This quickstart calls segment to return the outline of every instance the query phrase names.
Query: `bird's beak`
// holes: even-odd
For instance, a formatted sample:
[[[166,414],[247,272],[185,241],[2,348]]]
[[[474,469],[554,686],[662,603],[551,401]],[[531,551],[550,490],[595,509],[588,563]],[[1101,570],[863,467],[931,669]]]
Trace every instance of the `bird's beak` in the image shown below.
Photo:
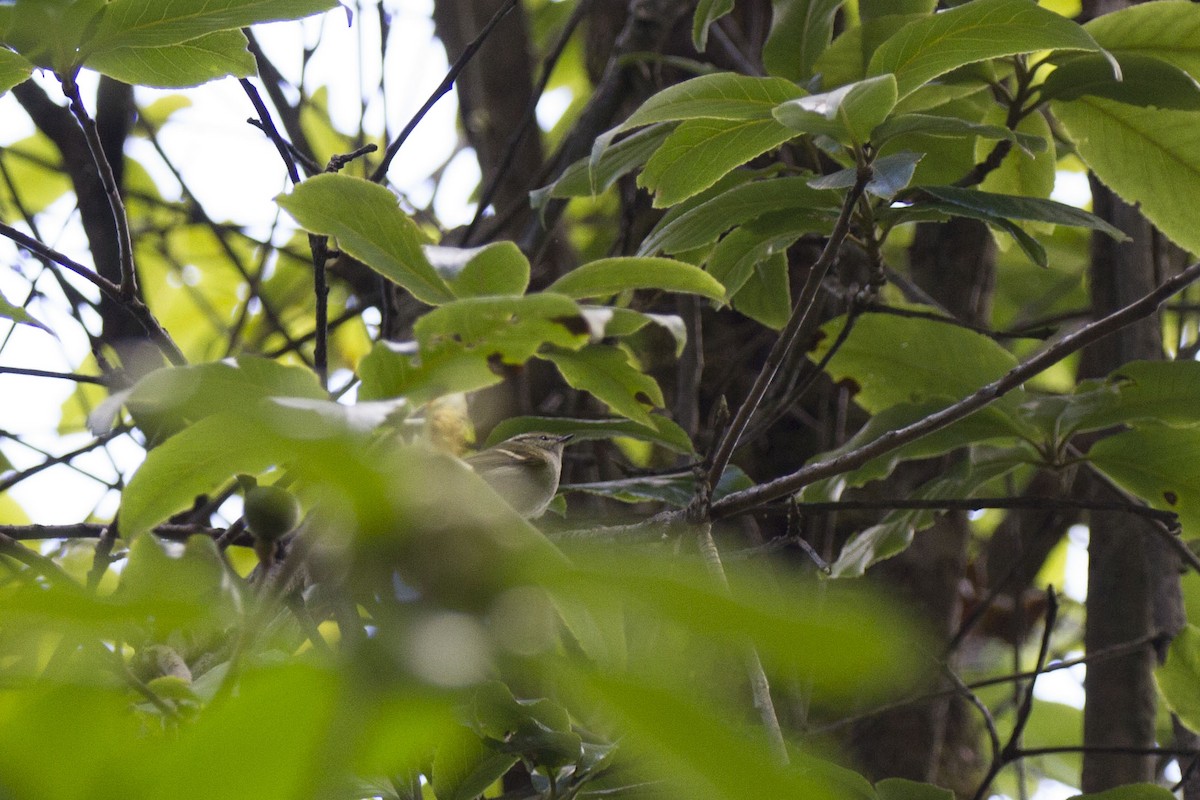
[[[558,441],[565,444],[569,442],[574,438],[574,434],[566,434],[558,436]]]

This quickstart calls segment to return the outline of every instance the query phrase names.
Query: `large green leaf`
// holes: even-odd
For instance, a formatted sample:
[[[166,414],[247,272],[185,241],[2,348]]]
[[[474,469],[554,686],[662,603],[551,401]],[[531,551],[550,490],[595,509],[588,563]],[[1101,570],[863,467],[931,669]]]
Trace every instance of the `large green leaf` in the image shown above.
[[[1122,70],[1119,78],[1113,74],[1112,64],[1105,56],[1098,54],[1083,54],[1072,58],[1057,66],[1039,87],[1042,100],[1073,100],[1086,95],[1102,97],[1133,105],[1192,110],[1200,108],[1200,87],[1192,76],[1178,67],[1159,58],[1127,52],[1118,58]]]
[[[455,728],[439,743],[432,767],[431,785],[439,800],[471,800],[478,797],[521,758],[518,752],[501,750],[488,746],[473,732],[464,728]]]
[[[905,14],[898,11],[894,14],[872,18],[863,18],[863,24],[843,31],[819,57],[813,70],[822,77],[822,85],[828,89],[852,83],[868,76],[867,68],[876,49],[894,33],[909,23],[924,18],[925,14]]]
[[[396,196],[383,187],[360,178],[337,174],[322,174],[309,179],[294,188],[291,193],[277,197],[277,202],[309,232],[337,237],[340,248],[406,289],[423,302],[435,305],[455,299],[453,293],[431,265],[422,250],[423,238],[415,222],[400,210]]]
[[[21,55],[10,50],[0,47],[0,96],[10,89],[28,79],[32,73],[34,65]]]
[[[1155,681],[1159,691],[1169,707],[1190,730],[1200,729],[1200,629],[1193,624],[1189,624],[1176,634],[1170,644],[1165,662],[1155,668]]]
[[[729,72],[719,72],[690,79],[671,86],[657,93],[647,100],[613,132],[619,132],[654,123],[696,119],[720,119],[730,121],[759,121],[771,118],[772,110],[781,103],[806,94],[791,81],[780,78],[747,76]]]
[[[929,80],[966,64],[1014,54],[1056,49],[1097,51],[1101,48],[1080,25],[1025,0],[975,0],[944,12],[912,22],[897,31],[874,52],[868,68],[868,75],[896,74],[900,97],[904,97]]]
[[[851,380],[857,390],[853,398],[871,414],[893,405],[945,398],[961,398],[1003,375],[1018,363],[1012,354],[987,337],[953,324],[887,314],[868,313],[860,315],[847,339],[830,361],[826,369],[835,381]],[[822,326],[823,336],[809,355],[814,360],[821,358],[839,336],[846,318],[840,317]]]
[[[522,297],[476,297],[453,301],[423,315],[414,325],[414,332],[424,354],[434,351],[443,343],[450,342],[480,350],[490,359],[500,358],[511,364],[522,364],[546,343],[573,350],[585,345],[589,337],[589,328],[575,303],[563,295],[546,292]]]
[[[1117,241],[1127,240],[1125,234],[1101,218],[1073,206],[1042,198],[998,194],[951,186],[920,186],[920,190],[952,206],[982,214],[990,221],[1021,220],[1087,228],[1105,233]]]
[[[514,242],[508,241],[499,241],[475,248],[462,248],[439,246],[425,246],[424,251],[430,263],[444,279],[452,292],[459,298],[507,295],[522,296],[528,287],[530,276],[530,263]]]
[[[1076,394],[1068,398],[1057,415],[1056,426],[1066,433],[1101,429],[1123,424],[1134,425],[1145,422],[1190,427],[1198,423],[1197,410],[1200,406],[1200,361],[1135,361],[1118,368],[1103,383],[1086,385]]]
[[[391,398],[405,398],[414,405],[420,405],[436,398],[450,394],[473,391],[500,383],[504,376],[499,364],[493,364],[486,349],[472,348],[457,342],[446,341],[417,355],[412,347],[381,341],[376,343],[369,354],[360,361],[358,370],[362,383],[359,393],[360,399],[373,401]]]
[[[1147,425],[1107,437],[1096,443],[1088,452],[1088,460],[1125,489],[1140,497],[1155,508],[1178,513],[1186,539],[1200,536],[1200,464],[1193,456],[1200,444],[1200,429]]]
[[[725,231],[734,226],[771,212],[790,211],[799,225],[808,225],[813,233],[829,232],[837,213],[837,194],[811,189],[804,177],[786,177],[753,182],[736,186],[678,215],[666,217],[643,241],[638,254],[648,255],[658,252],[679,253],[713,242]]]
[[[589,155],[570,165],[556,181],[531,193],[531,204],[540,209],[552,198],[559,198],[594,195],[606,190],[621,177],[642,166],[658,148],[675,127],[668,122],[649,126],[626,137],[616,144],[606,147],[595,162]]]
[[[334,8],[338,3],[334,0],[169,0],[111,0],[95,35],[86,44],[85,53],[90,56],[101,52],[130,47],[159,47],[181,43],[219,31],[235,29],[265,22],[297,19]]]
[[[892,116],[874,131],[873,142],[879,147],[894,137],[915,134],[954,139],[972,136],[990,140],[1007,139],[1013,141],[1023,150],[1030,153],[1044,152],[1048,149],[1045,138],[1013,131],[1002,125],[990,125],[951,116],[914,113]]]
[[[715,300],[722,300],[726,289],[712,276],[695,266],[671,259],[654,257],[614,257],[596,260],[572,270],[553,283],[546,291],[578,299],[608,296],[635,289],[648,289],[695,294]]]
[[[562,351],[550,351],[539,356],[554,363],[568,384],[574,388],[588,392],[618,413],[646,426],[653,426],[653,419],[648,412],[649,407],[661,407],[664,401],[661,389],[653,378],[644,374],[632,365],[625,351],[608,345],[590,345],[576,352]]]
[[[69,74],[78,63],[78,49],[82,41],[87,37],[105,9],[105,0],[17,0],[0,5],[0,11],[6,12],[0,19],[0,42],[16,51],[26,60],[40,67],[47,67],[63,74]]]
[[[1119,58],[1127,54],[1146,56],[1163,60],[1173,64],[1195,77],[1200,77],[1200,7],[1186,0],[1167,0],[1163,2],[1139,4],[1099,16],[1087,23],[1084,27],[1099,44]]]
[[[246,37],[239,29],[216,32],[175,44],[157,47],[130,47],[107,50],[95,54],[87,60],[86,66],[123,82],[159,88],[178,88],[196,86],[224,76],[247,77],[256,73],[256,64],[254,58],[247,48],[248,44]]]
[[[1050,103],[1054,113],[1075,145],[1080,156],[1102,181],[1127,202],[1138,205],[1143,214],[1176,243],[1192,252],[1200,252],[1200,233],[1188,208],[1178,199],[1197,195],[1200,190],[1200,112],[1169,110],[1148,111],[1144,108],[1091,96],[1072,101]]]
[[[782,253],[806,231],[802,221],[797,221],[787,212],[765,215],[736,228],[726,235],[713,249],[708,259],[706,268],[726,289],[726,301],[736,295],[753,275],[757,265],[774,253]],[[790,293],[786,293],[786,299],[790,300]]]
[[[733,295],[731,303],[737,311],[774,330],[780,330],[785,326],[792,313],[792,298],[790,288],[789,266],[786,252],[777,252],[756,263],[739,290]]]
[[[845,0],[776,0],[773,5],[771,28],[762,52],[764,66],[772,74],[795,81],[804,81],[813,75],[813,65],[824,50],[829,47],[832,38],[834,17]]]
[[[894,75],[885,74],[846,85],[829,92],[788,101],[775,109],[774,117],[796,132],[826,135],[848,145],[860,145],[870,140],[872,131],[887,118],[897,102],[897,83]]]
[[[1055,185],[1057,162],[1057,154],[1051,144],[1053,140],[1051,129],[1044,116],[1035,113],[1027,116],[1018,123],[1017,132],[1027,139],[1040,140],[1041,145],[1030,152],[1013,147],[997,168],[990,172],[979,186],[980,190],[995,194],[1044,199],[1049,197]],[[978,139],[976,143],[976,154],[977,164],[983,162],[996,144]],[[1004,110],[998,106],[993,106],[983,122],[1000,125],[1004,123]]]
[[[753,158],[777,147],[795,136],[794,132],[772,119],[751,120],[694,119],[683,122],[669,135],[650,158],[638,178],[638,185],[654,193],[654,206],[659,208],[672,206],[712,186],[724,175]]]

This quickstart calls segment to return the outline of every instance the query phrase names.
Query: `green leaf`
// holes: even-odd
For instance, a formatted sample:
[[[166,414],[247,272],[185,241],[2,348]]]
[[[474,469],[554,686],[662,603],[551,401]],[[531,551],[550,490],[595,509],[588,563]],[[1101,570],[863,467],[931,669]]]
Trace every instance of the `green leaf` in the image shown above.
[[[613,145],[606,147],[594,162],[590,156],[580,159],[567,168],[556,181],[531,193],[531,203],[536,210],[544,208],[549,199],[595,195],[607,190],[621,177],[642,166],[658,148],[675,127],[671,123],[654,124],[636,132]]]
[[[1062,405],[1055,417],[1055,426],[1065,435],[1076,432],[1101,429],[1121,425],[1136,425],[1146,422],[1185,427],[1193,426],[1196,422],[1195,410],[1200,402],[1200,361],[1135,361],[1118,368],[1102,382],[1083,383],[1075,395],[1051,398]]]
[[[1100,45],[1117,57],[1123,65],[1125,55],[1137,55],[1159,59],[1173,64],[1195,77],[1200,77],[1200,8],[1191,2],[1175,1],[1132,6],[1098,16],[1084,26]]]
[[[706,50],[709,28],[715,21],[731,12],[734,6],[734,0],[698,0],[693,19],[693,44],[697,51],[702,53]]]
[[[53,336],[55,335],[51,329],[31,315],[23,308],[11,303],[0,293],[0,318],[7,319],[19,324],[23,324],[38,328]]]
[[[887,314],[868,313],[860,315],[847,339],[827,365],[827,371],[835,381],[852,380],[857,389],[853,399],[871,414],[893,405],[950,397],[958,400],[1003,375],[1017,364],[1015,357],[990,338],[953,324]],[[846,320],[844,315],[822,326],[823,336],[809,356],[813,361],[821,358],[837,338]]]
[[[652,428],[629,420],[621,419],[594,420],[552,417],[513,417],[499,423],[488,436],[485,446],[491,446],[520,433],[536,431],[558,434],[571,434],[576,441],[606,440],[615,437],[627,437],[660,445],[675,452],[689,454],[694,452],[692,444],[686,433],[677,424],[663,416],[651,415]]]
[[[706,658],[714,648],[736,655],[749,643],[757,648],[767,669],[803,673],[820,695],[865,695],[885,688],[881,683],[906,680],[908,665],[919,659],[920,636],[903,616],[888,611],[852,585],[826,585],[822,590],[785,575],[776,583],[765,582],[766,573],[744,563],[727,563],[728,589],[715,581],[698,558],[667,558],[649,553],[636,559],[618,557],[610,547],[578,547],[568,551],[575,567],[548,576],[544,585],[552,594],[576,598],[593,607],[605,607],[618,597],[633,618],[653,623],[656,635],[674,626],[701,640]],[[656,647],[647,655],[653,662],[641,683],[652,685],[678,667],[692,673],[689,655]],[[682,680],[676,684],[697,709],[709,706],[694,694],[705,689]],[[777,790],[761,795],[733,795],[739,797],[807,797]],[[885,659],[897,667],[887,675],[879,675],[878,659]],[[597,669],[607,675],[614,671],[602,663]],[[635,661],[628,672],[638,675],[640,665]],[[814,602],[820,594],[826,596],[825,602]]]
[[[900,778],[888,778],[877,782],[874,786],[880,800],[951,800],[955,797],[952,791],[932,784],[919,782]]]
[[[829,136],[844,144],[857,146],[869,141],[873,130],[887,118],[897,102],[897,83],[894,75],[886,74],[853,83],[823,94],[804,97],[781,104],[774,111],[775,119],[795,131]]]
[[[423,249],[430,263],[446,282],[452,292],[459,298],[505,295],[522,296],[528,287],[530,275],[530,263],[514,242],[508,241],[499,241],[475,248],[461,248],[427,245]]]
[[[648,289],[695,294],[715,300],[722,300],[726,291],[719,282],[700,268],[673,259],[654,257],[614,257],[597,260],[581,266],[560,277],[545,291],[561,294],[575,299],[608,296],[635,289]]]
[[[932,526],[939,512],[928,509],[898,509],[887,514],[881,522],[855,534],[847,541],[832,568],[831,577],[860,577],[872,565],[901,553],[908,548],[917,533]],[[970,460],[960,461],[946,473],[931,480],[908,494],[914,499],[928,500],[961,499],[975,495],[987,484],[1006,475],[1022,463],[1021,457],[1014,458],[1011,451],[1001,451],[997,457],[983,460],[980,464]]]
[[[1159,693],[1184,725],[1193,730],[1200,728],[1200,629],[1193,624],[1188,624],[1174,636],[1170,644],[1165,662],[1155,668],[1154,677]]]
[[[414,347],[381,341],[376,342],[370,353],[359,362],[358,372],[362,382],[359,393],[359,399],[371,401],[402,397],[414,405],[421,405],[440,396],[478,390],[501,382],[504,375],[490,364],[488,351],[453,342],[443,342],[435,348],[416,355]]]
[[[423,315],[414,325],[414,333],[421,346],[422,355],[432,352],[445,343],[460,344],[469,349],[478,349],[489,359],[499,358],[510,364],[522,364],[546,343],[573,350],[580,348],[588,341],[589,328],[575,302],[561,295],[547,292],[521,297],[476,297],[453,301]]]
[[[276,198],[278,204],[292,215],[307,231],[336,237],[340,248],[406,289],[423,302],[434,305],[454,300],[454,294],[430,264],[421,248],[423,238],[415,222],[399,208],[396,196],[385,188],[361,178],[338,174],[322,174],[306,180],[287,194]]]
[[[779,331],[786,324],[792,312],[788,260],[785,252],[780,252],[769,256],[754,265],[746,280],[732,298],[732,304],[736,310],[769,328]]]
[[[896,115],[882,123],[873,133],[873,143],[880,147],[892,138],[909,134],[917,134],[954,139],[970,136],[993,140],[1007,139],[1013,141],[1023,150],[1029,153],[1043,152],[1048,149],[1046,140],[1042,137],[1015,132],[1001,125],[988,125],[956,117],[915,113]]]
[[[87,59],[85,66],[127,83],[159,88],[179,88],[196,86],[226,76],[242,78],[254,75],[257,68],[253,55],[249,52],[247,39],[239,29],[216,32],[180,43],[159,47],[129,47],[102,51]]]
[[[22,83],[31,76],[34,65],[21,55],[10,50],[0,47],[0,95],[2,95],[18,84]]]
[[[1042,99],[1068,101],[1088,95],[1105,98],[1132,105],[1162,108],[1195,110],[1200,108],[1200,86],[1193,77],[1178,67],[1158,58],[1135,54],[1122,54],[1117,59],[1120,65],[1120,76],[1115,76],[1111,62],[1104,56],[1097,54],[1083,54],[1070,59],[1056,67],[1039,87]]]
[[[678,359],[687,343],[687,330],[684,321],[677,315],[645,313],[628,308],[613,306],[584,305],[581,310],[591,329],[591,337],[595,341],[610,337],[629,337],[641,332],[648,326],[653,325],[668,333],[675,340],[675,355]]]
[[[976,0],[946,11],[912,22],[897,31],[874,52],[868,68],[868,75],[895,74],[900,98],[904,97],[931,79],[964,65],[999,57],[1042,50],[1076,50],[1097,51],[1101,48],[1080,25],[1025,0]]]
[[[1088,460],[1122,487],[1140,497],[1153,507],[1178,514],[1186,538],[1200,537],[1200,466],[1192,456],[1195,447],[1200,447],[1200,429],[1145,425],[1138,428],[1103,438],[1088,451]]]
[[[1057,155],[1053,147],[1048,145],[1053,142],[1052,130],[1042,114],[1030,114],[1020,121],[1017,128],[1020,134],[1031,139],[1041,139],[1042,145],[1031,153],[1014,148],[1006,155],[998,167],[990,172],[978,188],[982,191],[1000,194],[1036,198],[1048,198],[1055,185],[1057,165]],[[996,145],[977,139],[975,149],[977,163],[984,161]],[[1003,124],[1005,111],[997,106],[993,106],[983,121]]]
[[[352,433],[343,426],[261,400],[256,403],[240,403],[238,408],[207,416],[151,450],[123,492],[119,520],[122,537],[131,538],[145,532],[179,510],[190,506],[197,495],[210,493],[236,473],[257,474],[282,463],[328,473],[334,461],[342,461],[346,471],[341,483],[348,483],[351,475],[361,481],[363,476],[355,468],[368,455],[365,437]],[[387,507],[384,499],[377,499],[380,509]]]
[[[753,275],[757,265],[767,258],[777,253],[784,253],[806,230],[802,220],[797,221],[787,211],[763,216],[736,228],[725,236],[712,251],[706,266],[708,272],[725,286],[727,301],[737,294]],[[786,295],[790,300],[790,291]]]
[[[643,425],[653,427],[653,419],[647,411],[647,407],[662,407],[664,401],[661,390],[655,380],[637,370],[630,362],[626,353],[618,348],[606,345],[590,345],[576,352],[551,351],[539,356],[554,363],[566,382],[573,388],[588,392],[616,412]]]
[[[908,186],[912,179],[918,163],[924,158],[924,154],[904,151],[877,158],[872,164],[873,175],[864,188],[868,192],[878,197],[889,199]],[[852,187],[857,180],[858,168],[849,168],[809,180],[809,186],[816,189],[842,189]]]
[[[1188,250],[1200,253],[1200,231],[1194,223],[1193,216],[1179,198],[1192,196],[1200,190],[1200,112],[1168,110],[1149,112],[1145,109],[1097,97],[1084,97],[1074,101],[1050,103],[1054,114],[1076,147],[1078,154],[1103,182],[1127,202],[1138,206],[1143,214],[1177,244]]]
[[[519,753],[501,751],[488,746],[475,734],[466,729],[456,729],[440,743],[433,761],[431,784],[438,800],[471,800],[480,796],[490,786],[505,774],[520,757]]]
[[[762,51],[763,64],[769,73],[798,82],[808,79],[814,74],[813,65],[824,50],[829,47],[832,38],[834,17],[845,0],[775,0],[770,31]]]
[[[638,185],[654,193],[654,207],[659,208],[675,205],[713,185],[724,175],[753,158],[777,147],[795,136],[794,132],[772,119],[744,120],[693,119],[683,122],[671,133],[650,158],[638,179]]]
[[[793,215],[798,225],[807,225],[813,233],[829,232],[838,211],[836,194],[811,189],[804,177],[788,177],[753,182],[736,186],[676,216],[666,217],[643,241],[638,254],[647,255],[657,252],[680,253],[715,241],[725,230],[768,213],[787,211]]]
[[[933,13],[937,6],[937,0],[859,0],[859,18],[865,22],[882,17],[900,14],[921,14],[928,15]]]
[[[921,19],[926,15],[904,14],[894,14],[865,20],[862,25],[852,27],[841,33],[819,57],[814,67],[815,73],[821,75],[823,87],[835,87],[849,84],[867,77],[867,68],[873,54],[886,39],[910,22]]]
[[[1095,215],[1072,206],[1046,199],[999,194],[948,186],[922,186],[920,190],[954,207],[974,211],[984,215],[990,220],[1025,220],[1087,228],[1102,232],[1117,241],[1125,241],[1128,237],[1118,229]]]
[[[718,72],[693,78],[671,86],[650,97],[619,126],[607,135],[611,136],[635,127],[662,122],[701,119],[718,119],[730,121],[759,121],[770,119],[774,108],[785,101],[805,95],[804,91],[790,81],[773,77],[752,77],[729,72]]]
[[[167,4],[159,0],[113,0],[108,5],[95,36],[86,43],[85,53],[88,57],[101,52],[130,47],[159,47],[182,43],[216,32],[241,28],[258,23],[298,19],[333,8],[338,5],[337,0],[173,0]]]
[[[236,360],[158,369],[146,375],[127,392],[115,394],[98,407],[89,422],[95,430],[111,427],[100,423],[113,416],[120,405],[125,405],[150,442],[161,441],[203,418],[271,397],[291,397],[327,400],[327,394],[320,386],[314,373],[306,368],[281,364],[254,356],[242,356]]]
[[[4,18],[0,18],[0,33],[3,43],[37,66],[49,68],[61,74],[69,74],[78,64],[78,48],[96,26],[105,10],[105,0],[19,0],[0,5],[0,10],[7,12]]]
[[[991,405],[961,420],[869,461],[861,467],[803,488],[799,496],[806,502],[821,502],[837,500],[847,488],[864,486],[872,481],[885,479],[904,461],[940,456],[969,446],[1013,441],[1024,431],[1018,422],[1004,409]],[[943,409],[951,402],[947,397],[915,403],[902,403],[877,412],[842,446],[823,454],[821,458],[832,458],[859,448],[894,430],[909,425]],[[994,464],[1006,460],[1010,463],[1039,460],[1030,450],[1011,450],[998,454],[990,453],[977,457],[976,462]]]

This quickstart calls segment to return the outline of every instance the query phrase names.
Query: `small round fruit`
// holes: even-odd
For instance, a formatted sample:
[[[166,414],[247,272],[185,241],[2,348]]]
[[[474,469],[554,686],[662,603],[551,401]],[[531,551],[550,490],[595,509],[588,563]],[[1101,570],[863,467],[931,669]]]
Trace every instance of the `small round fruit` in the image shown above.
[[[244,511],[247,527],[256,538],[267,541],[278,540],[291,531],[299,524],[302,514],[299,502],[290,492],[276,486],[262,485],[250,489],[245,495]]]

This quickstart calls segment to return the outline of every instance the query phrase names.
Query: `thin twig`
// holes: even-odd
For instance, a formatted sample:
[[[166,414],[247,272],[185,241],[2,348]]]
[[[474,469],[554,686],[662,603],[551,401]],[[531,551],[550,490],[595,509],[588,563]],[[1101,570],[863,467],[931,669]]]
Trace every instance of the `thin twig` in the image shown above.
[[[729,495],[712,505],[714,520],[749,510],[770,501],[787,496],[816,481],[855,469],[875,458],[960,420],[988,405],[1073,353],[1137,320],[1153,314],[1161,303],[1200,277],[1200,261],[1165,281],[1157,288],[1127,306],[1068,335],[961,400],[918,421],[886,433],[859,448],[806,466],[788,475]]]
[[[1121,512],[1148,518],[1175,528],[1179,525],[1177,513],[1124,502],[1103,502],[1051,497],[975,497],[948,499],[905,499],[857,500],[799,503],[798,507],[801,512],[823,512],[847,510],[886,510],[909,509],[950,510],[974,511],[989,508],[1002,509],[1062,509]]]
[[[122,294],[121,287],[87,267],[5,223],[0,222],[0,234],[33,253],[67,269],[93,284],[103,293],[118,303],[139,322],[160,351],[174,364],[181,365],[188,363],[185,357],[142,300],[135,295],[127,299]]]
[[[36,377],[69,380],[77,382],[101,385],[107,385],[107,381],[104,377],[74,373],[66,373],[27,368],[11,367],[0,367],[0,374],[7,374]]]
[[[770,692],[769,682],[756,648],[751,643],[746,647],[744,657],[754,705],[758,710],[774,754],[779,763],[786,765],[789,761],[786,744]],[[696,525],[697,540],[702,557],[710,574],[722,591],[729,593],[729,583],[716,545],[712,535],[711,522],[703,521]]]
[[[470,243],[487,207],[491,204],[501,182],[513,163],[520,143],[528,133],[535,118],[537,105],[548,84],[553,71],[574,32],[590,10],[593,0],[582,0],[576,6],[560,32],[557,39],[542,64],[540,76],[522,116],[506,143],[500,159],[484,190],[480,194],[475,213],[462,237],[463,244]]]
[[[371,176],[370,180],[377,183],[382,182],[386,176],[390,164],[401,147],[429,111],[453,86],[458,76],[470,62],[496,26],[516,5],[519,0],[508,0],[495,13],[475,39],[470,42],[448,71],[443,80],[405,126],[394,141],[389,144],[381,162]]]
[[[709,487],[717,485],[726,468],[743,432],[781,366],[798,341],[800,333],[811,311],[820,286],[826,273],[837,260],[840,248],[849,231],[852,212],[873,173],[869,166],[861,166],[858,171],[855,183],[847,194],[838,219],[821,255],[810,270],[787,324],[776,341],[746,398],[739,408],[715,451],[706,481]]]
[[[137,282],[133,259],[133,248],[128,219],[112,167],[105,154],[96,123],[88,113],[82,99],[74,74],[58,76],[71,111],[82,130],[113,214],[116,227],[121,280],[119,286],[119,302],[128,303],[138,297]]]

